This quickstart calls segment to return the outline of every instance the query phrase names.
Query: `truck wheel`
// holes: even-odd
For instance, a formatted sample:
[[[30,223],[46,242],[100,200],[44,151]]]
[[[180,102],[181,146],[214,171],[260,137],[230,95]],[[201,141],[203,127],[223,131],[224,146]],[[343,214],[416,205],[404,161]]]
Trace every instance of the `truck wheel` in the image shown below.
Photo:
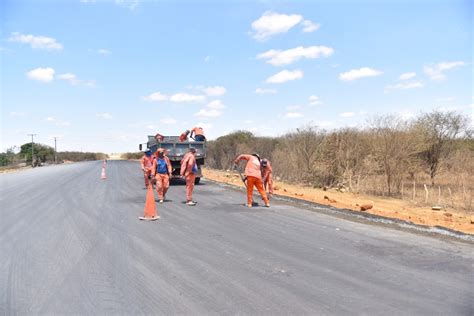
[[[194,182],[196,185],[200,183],[200,178],[199,177],[194,179],[196,180]]]

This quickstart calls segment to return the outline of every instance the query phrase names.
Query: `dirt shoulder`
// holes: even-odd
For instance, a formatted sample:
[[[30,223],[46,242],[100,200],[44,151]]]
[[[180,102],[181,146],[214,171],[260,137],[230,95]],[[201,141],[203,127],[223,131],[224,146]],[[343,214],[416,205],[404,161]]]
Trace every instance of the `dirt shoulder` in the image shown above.
[[[343,209],[348,209],[356,212],[360,212],[360,206],[366,204],[373,204],[373,208],[365,211],[367,213],[403,220],[416,224],[428,226],[439,226],[469,234],[474,234],[474,216],[465,211],[452,209],[451,208],[438,211],[434,211],[428,206],[419,206],[415,205],[409,201],[391,198],[339,192],[332,189],[327,191],[320,189],[298,185],[290,184],[280,181],[275,181],[274,186],[274,193],[278,195],[290,197]],[[204,177],[212,180],[242,187],[244,186],[237,173],[211,169],[207,168],[203,168],[203,173]]]

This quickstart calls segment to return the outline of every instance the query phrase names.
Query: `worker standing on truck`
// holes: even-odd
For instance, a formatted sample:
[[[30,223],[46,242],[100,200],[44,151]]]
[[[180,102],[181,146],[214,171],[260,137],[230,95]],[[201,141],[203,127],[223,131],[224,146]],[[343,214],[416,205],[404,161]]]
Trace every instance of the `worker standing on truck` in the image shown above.
[[[273,194],[273,183],[272,168],[269,160],[265,158],[261,160],[262,170],[262,179],[266,193],[267,191],[270,198]]]
[[[171,163],[169,159],[165,154],[165,150],[161,148],[157,150],[157,156],[153,163],[153,176],[156,182],[156,188],[158,195],[159,203],[163,203],[165,199],[166,194],[169,187],[170,180],[170,176],[172,171]]]
[[[186,182],[186,204],[189,206],[193,206],[197,203],[193,201],[192,197],[196,176],[198,169],[195,156],[196,154],[196,148],[189,148],[189,152],[184,156],[181,162],[180,175],[185,178]]]
[[[183,142],[188,140],[188,136],[190,132],[191,131],[188,130],[184,131],[181,135],[180,133],[179,139],[178,137],[179,142]]]
[[[253,190],[254,186],[256,186],[264,202],[266,207],[270,207],[269,201],[263,187],[261,165],[260,156],[255,153],[251,155],[242,154],[237,157],[234,162],[237,166],[242,159],[247,161],[246,165],[245,170],[247,193],[247,205],[250,209],[252,207],[253,195]]]
[[[152,154],[150,150],[146,150],[148,151],[145,151],[143,156],[141,160],[141,168],[144,173],[144,176],[145,188],[148,188],[149,183],[151,175],[152,175],[153,163],[153,159]]]
[[[193,127],[195,128],[191,129],[190,137],[193,138],[193,134],[195,135],[194,138],[195,141],[205,141],[206,139],[205,135],[204,137],[204,132],[202,128],[203,127]]]
[[[158,133],[153,137],[158,141],[161,142],[164,140],[164,136]]]

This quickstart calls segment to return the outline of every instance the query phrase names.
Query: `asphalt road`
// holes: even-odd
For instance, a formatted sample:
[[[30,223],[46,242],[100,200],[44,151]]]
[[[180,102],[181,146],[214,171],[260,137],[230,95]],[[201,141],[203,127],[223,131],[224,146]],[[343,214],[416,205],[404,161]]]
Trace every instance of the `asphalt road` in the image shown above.
[[[173,184],[167,197],[170,201],[158,206],[161,220],[153,222],[138,221],[142,214],[146,195],[138,163],[123,161],[108,161],[107,180],[100,180],[101,161],[39,168],[0,176],[0,314],[207,314],[366,314],[370,315],[407,314],[473,315],[474,288],[473,281],[474,245],[436,238],[338,218],[275,201],[270,209],[259,207],[248,209],[243,206],[245,198],[244,193],[205,181],[195,189],[196,207],[184,205],[185,186]]]

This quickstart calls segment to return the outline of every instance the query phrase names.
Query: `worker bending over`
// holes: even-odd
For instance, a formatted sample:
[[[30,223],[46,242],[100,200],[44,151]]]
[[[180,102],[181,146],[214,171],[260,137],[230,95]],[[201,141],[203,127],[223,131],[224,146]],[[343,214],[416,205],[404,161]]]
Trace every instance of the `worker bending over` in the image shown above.
[[[183,142],[188,140],[188,136],[190,132],[191,131],[188,130],[184,131],[181,135],[180,133],[179,139],[178,137],[179,142]]]
[[[196,148],[189,148],[189,152],[184,156],[181,162],[181,167],[180,172],[181,176],[185,178],[186,182],[186,204],[189,206],[193,206],[197,203],[193,201],[192,196],[193,191],[195,182],[196,175],[198,171],[195,155],[196,155]]]
[[[153,166],[153,159],[152,154],[150,150],[146,150],[148,151],[145,151],[143,156],[141,159],[141,168],[144,173],[144,176],[145,188],[148,188],[150,178],[152,174]]]
[[[153,176],[156,182],[156,188],[158,195],[159,203],[163,203],[165,199],[166,193],[169,187],[170,180],[170,176],[172,171],[171,163],[169,159],[165,154],[165,150],[161,148],[157,150],[156,156],[157,156],[153,163]]]
[[[195,135],[194,138],[195,141],[205,141],[206,139],[204,135],[203,129],[200,127],[193,127],[195,128],[191,129],[190,137],[193,138],[193,135]]]
[[[265,158],[261,160],[262,170],[262,179],[264,186],[266,192],[268,192],[270,198],[273,194],[273,183],[272,168],[269,160]]]
[[[270,207],[269,201],[263,187],[261,165],[260,158],[258,154],[255,153],[251,155],[242,154],[237,157],[234,162],[237,166],[241,160],[246,160],[245,174],[247,183],[246,182],[247,190],[247,205],[250,209],[252,207],[253,195],[253,190],[254,186],[256,186],[264,202],[266,207]]]

